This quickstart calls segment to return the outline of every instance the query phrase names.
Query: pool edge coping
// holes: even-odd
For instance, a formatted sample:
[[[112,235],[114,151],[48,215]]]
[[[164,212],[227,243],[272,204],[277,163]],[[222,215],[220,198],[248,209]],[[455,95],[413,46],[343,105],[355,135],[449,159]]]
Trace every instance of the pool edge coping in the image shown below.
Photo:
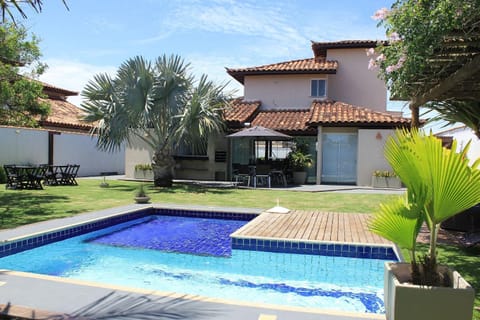
[[[76,286],[90,287],[120,291],[137,294],[148,295],[152,295],[161,297],[178,298],[185,300],[219,304],[272,310],[323,315],[345,317],[349,319],[370,319],[374,320],[378,319],[385,320],[385,314],[366,313],[341,311],[327,309],[290,306],[273,304],[248,302],[239,300],[215,298],[199,295],[186,294],[174,292],[155,290],[151,290],[133,287],[116,285],[105,283],[53,276],[26,272],[4,269],[0,269],[0,274],[8,276],[20,277],[45,281],[68,284]],[[54,310],[46,310],[44,311],[55,312]]]

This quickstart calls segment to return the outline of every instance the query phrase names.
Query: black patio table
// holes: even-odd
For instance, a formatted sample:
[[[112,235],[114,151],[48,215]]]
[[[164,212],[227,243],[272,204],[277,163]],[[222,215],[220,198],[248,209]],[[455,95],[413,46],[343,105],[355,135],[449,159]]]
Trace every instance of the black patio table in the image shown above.
[[[46,171],[47,171],[47,166],[41,165],[26,166],[24,165],[6,165],[4,166],[7,177],[7,181],[6,188],[11,189],[43,189],[42,180],[44,180]]]

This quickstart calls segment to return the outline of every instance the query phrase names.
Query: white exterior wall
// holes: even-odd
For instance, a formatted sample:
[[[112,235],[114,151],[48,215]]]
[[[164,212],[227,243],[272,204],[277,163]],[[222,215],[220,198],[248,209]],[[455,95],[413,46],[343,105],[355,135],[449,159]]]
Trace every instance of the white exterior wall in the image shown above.
[[[308,109],[313,101],[319,97],[310,97],[311,83],[311,79],[327,79],[327,95],[328,97],[330,87],[328,75],[284,75],[270,75],[246,76],[244,82],[244,95],[246,101],[259,100],[262,102],[261,110],[270,109]]]
[[[244,85],[244,96],[246,101],[258,100],[262,101],[262,109],[308,109],[312,101],[320,98],[311,96],[311,79],[327,79],[327,86],[326,91],[328,99],[340,101],[355,105],[367,107],[373,110],[386,111],[387,91],[384,81],[378,78],[378,72],[367,69],[369,59],[366,55],[365,49],[327,49],[327,60],[337,60],[339,64],[336,74],[320,74],[316,75],[306,74],[291,75],[287,74],[245,76]]]
[[[23,165],[29,165],[44,164],[48,163],[48,132],[33,129],[23,128],[18,128],[2,127],[0,130],[0,165],[10,164]]]
[[[209,139],[207,154],[208,159],[180,159],[176,160],[175,174],[174,178],[178,179],[199,180],[213,180],[227,177],[227,162],[215,162],[215,151],[228,151],[227,140],[223,135]],[[126,178],[134,178],[134,169],[137,164],[150,164],[153,157],[153,151],[143,142],[139,140],[134,140],[131,146],[127,146],[125,150],[125,172]]]
[[[123,146],[119,151],[112,153],[100,151],[96,148],[96,139],[86,134],[63,133],[59,135],[54,135],[54,165],[71,164],[79,164],[80,166],[78,173],[79,176],[92,176],[99,175],[103,172],[116,172],[123,175],[125,165],[124,163],[125,159],[124,155],[125,151]]]
[[[144,142],[137,138],[133,138],[131,144],[126,146],[125,151],[125,174],[126,178],[134,178],[135,166],[138,164],[151,164],[153,156],[153,152]]]
[[[358,129],[358,148],[357,171],[357,185],[362,186],[370,186],[372,174],[375,170],[392,171],[390,166],[384,156],[384,148],[387,137],[393,134],[395,130],[389,129]]]
[[[366,56],[365,48],[357,49],[327,49],[327,60],[337,60],[339,64],[335,75],[330,75],[328,81],[328,97],[331,99],[369,108],[378,111],[386,111],[387,95],[387,90],[384,81],[378,78],[378,72],[373,70],[368,70],[368,62],[370,58]]]
[[[470,160],[469,162],[471,166],[476,160],[480,158],[480,140],[469,127],[461,127],[459,128],[451,129],[438,134],[438,136],[452,136],[457,142],[457,152],[461,150],[466,146],[469,141],[471,141],[470,148],[467,154],[467,158]]]
[[[79,134],[62,132],[60,135],[54,135],[54,157],[53,161],[55,165],[76,164],[80,165],[78,176],[100,175],[101,172],[116,172],[120,174],[124,174],[124,149],[116,153],[99,152],[95,146],[96,141],[86,134]],[[48,164],[48,130],[23,128],[0,127],[0,161],[0,165],[8,164],[29,165]]]
[[[376,170],[392,170],[384,156],[384,147],[387,137],[393,134],[394,130],[388,129],[368,129],[346,128],[340,128],[318,127],[317,146],[317,184],[321,184],[322,164],[322,133],[331,133],[335,132],[342,133],[350,133],[357,132],[358,136],[357,161],[357,181],[356,185],[361,186],[371,186],[371,181],[372,173]]]

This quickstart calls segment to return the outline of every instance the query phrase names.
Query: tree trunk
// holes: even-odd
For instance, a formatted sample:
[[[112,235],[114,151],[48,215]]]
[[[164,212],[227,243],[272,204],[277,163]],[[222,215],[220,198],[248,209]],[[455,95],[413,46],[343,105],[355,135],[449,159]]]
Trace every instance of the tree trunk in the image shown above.
[[[419,118],[419,107],[415,106],[412,104],[410,104],[411,116],[411,128],[419,128],[420,123]]]
[[[168,150],[159,150],[155,152],[152,162],[152,168],[154,176],[154,185],[158,187],[171,187],[173,178],[173,172],[175,161],[172,156]]]

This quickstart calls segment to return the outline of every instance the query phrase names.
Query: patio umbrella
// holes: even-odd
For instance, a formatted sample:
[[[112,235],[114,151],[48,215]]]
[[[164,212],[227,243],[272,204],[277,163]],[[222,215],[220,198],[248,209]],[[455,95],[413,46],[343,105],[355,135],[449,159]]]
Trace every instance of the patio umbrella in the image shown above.
[[[225,136],[228,138],[238,138],[245,137],[258,138],[262,138],[262,140],[277,140],[275,141],[284,140],[288,140],[292,139],[292,137],[274,130],[260,126],[252,126],[254,127],[247,128],[235,133]]]
[[[272,149],[272,141],[284,141],[293,139],[293,137],[265,127],[261,126],[253,126],[232,134],[225,136],[228,138],[249,138],[254,141],[265,141],[264,149],[265,155],[264,159],[268,159],[269,153]],[[253,152],[253,158],[255,158],[255,164],[256,162],[256,153],[252,148],[251,152]],[[257,151],[258,154],[258,148]]]

